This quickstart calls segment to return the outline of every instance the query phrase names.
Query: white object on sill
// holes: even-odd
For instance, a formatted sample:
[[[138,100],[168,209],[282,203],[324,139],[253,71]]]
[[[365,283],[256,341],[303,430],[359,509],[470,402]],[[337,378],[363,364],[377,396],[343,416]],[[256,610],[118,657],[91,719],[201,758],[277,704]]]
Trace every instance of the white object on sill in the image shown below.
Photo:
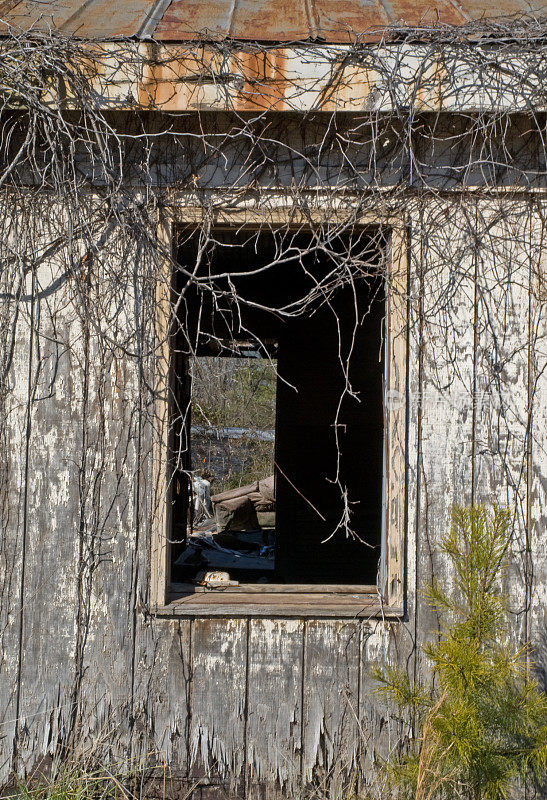
[[[210,588],[229,586],[240,586],[238,581],[231,580],[228,572],[220,571],[210,571],[206,572],[201,572],[196,575],[196,583],[203,586]]]

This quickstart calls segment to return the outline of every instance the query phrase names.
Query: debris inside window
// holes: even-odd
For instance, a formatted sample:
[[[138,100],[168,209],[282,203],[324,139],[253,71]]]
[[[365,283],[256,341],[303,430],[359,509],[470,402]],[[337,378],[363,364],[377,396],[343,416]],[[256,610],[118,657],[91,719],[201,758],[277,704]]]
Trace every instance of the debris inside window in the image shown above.
[[[176,562],[181,578],[193,581],[197,570],[227,570],[231,577],[236,576],[257,582],[269,580],[274,570],[275,526],[274,449],[275,444],[276,360],[261,358],[250,343],[245,347],[241,342],[232,356],[196,356],[190,360],[190,373],[192,384],[191,421],[191,445],[192,475],[191,479],[192,513],[188,521],[187,546]]]

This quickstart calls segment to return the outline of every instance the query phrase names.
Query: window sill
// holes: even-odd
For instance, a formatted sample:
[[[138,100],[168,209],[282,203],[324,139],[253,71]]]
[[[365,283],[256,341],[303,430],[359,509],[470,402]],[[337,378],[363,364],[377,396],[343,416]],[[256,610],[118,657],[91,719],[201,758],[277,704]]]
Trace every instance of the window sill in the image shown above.
[[[169,596],[167,604],[156,609],[155,614],[162,617],[261,617],[334,618],[363,618],[400,619],[403,614],[402,609],[387,606],[383,604],[374,587],[310,587],[247,585],[245,586],[208,589],[201,587],[192,587],[185,591],[174,592]]]

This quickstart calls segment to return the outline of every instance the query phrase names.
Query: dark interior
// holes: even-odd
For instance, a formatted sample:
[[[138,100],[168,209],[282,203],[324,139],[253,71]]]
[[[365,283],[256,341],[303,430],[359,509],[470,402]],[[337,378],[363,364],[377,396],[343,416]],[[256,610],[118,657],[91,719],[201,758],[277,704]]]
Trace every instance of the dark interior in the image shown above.
[[[376,582],[381,536],[383,462],[383,336],[384,296],[383,281],[370,275],[370,265],[381,258],[379,243],[363,233],[354,244],[342,239],[331,242],[331,256],[314,249],[301,258],[301,251],[310,249],[311,237],[300,233],[292,238],[292,252],[299,258],[287,259],[287,240],[283,248],[286,262],[261,271],[259,275],[243,275],[276,261],[277,244],[275,234],[227,233],[215,233],[216,244],[208,247],[196,273],[219,290],[228,290],[227,271],[242,302],[238,309],[229,295],[214,304],[210,292],[190,284],[181,270],[174,278],[174,302],[178,302],[178,317],[182,324],[174,339],[174,392],[178,408],[188,408],[191,388],[183,365],[189,352],[222,354],[222,345],[210,337],[228,341],[248,340],[250,331],[260,340],[263,350],[277,357],[278,370],[275,442],[276,486],[275,567],[272,582],[303,584],[372,584]],[[320,297],[301,315],[289,318],[278,312],[301,298],[336,267],[336,252],[344,253],[351,246],[368,266],[363,272],[355,271],[352,284],[334,289],[327,299]],[[184,475],[173,482],[173,537],[181,543],[173,548],[174,559],[184,549],[188,501]],[[186,236],[177,253],[182,270],[193,268],[196,262],[197,242],[195,236]],[[181,444],[189,469],[191,452],[190,420],[187,414],[185,424],[175,425],[174,448]],[[351,536],[339,525],[345,510],[340,485],[346,489],[349,504]],[[353,395],[344,393],[346,363]],[[241,582],[254,582],[256,575],[236,575]],[[173,566],[173,580],[184,579]],[[267,307],[259,309],[244,302]]]

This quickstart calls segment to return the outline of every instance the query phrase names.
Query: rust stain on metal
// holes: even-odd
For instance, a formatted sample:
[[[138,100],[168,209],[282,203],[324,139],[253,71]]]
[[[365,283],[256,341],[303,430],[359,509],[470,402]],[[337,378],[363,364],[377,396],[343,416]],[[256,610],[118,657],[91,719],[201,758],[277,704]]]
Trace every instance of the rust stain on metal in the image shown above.
[[[187,3],[183,0],[174,0],[156,30],[156,37],[166,41],[195,37],[196,33],[211,34],[215,37],[222,38],[229,36],[236,39],[264,41],[295,41],[305,40],[310,37],[310,30],[303,0],[263,0],[256,2],[249,0],[236,0],[233,5],[227,2],[213,3]],[[225,6],[230,6],[231,15]]]
[[[35,0],[0,0],[0,31],[6,24],[19,29],[33,28],[47,30],[52,27],[85,38],[116,38],[121,37],[152,38],[166,42],[229,38],[245,41],[270,42],[322,41],[326,43],[347,43],[360,36],[363,41],[373,41],[381,37],[384,26],[399,23],[412,27],[427,27],[439,24],[458,25],[470,20],[528,13],[542,14],[547,11],[544,0],[463,0],[435,0],[434,4],[412,0],[207,0],[123,0],[113,3],[109,0],[50,0],[46,2]]]
[[[111,38],[135,36],[138,32],[142,22],[152,10],[155,4],[153,0],[126,0],[114,3],[109,0],[93,0],[89,2],[82,0],[55,0],[48,2],[38,2],[34,0],[23,0],[3,16],[3,21],[16,28],[25,29],[32,27],[37,30],[57,29],[67,34],[73,34],[83,38]]]

